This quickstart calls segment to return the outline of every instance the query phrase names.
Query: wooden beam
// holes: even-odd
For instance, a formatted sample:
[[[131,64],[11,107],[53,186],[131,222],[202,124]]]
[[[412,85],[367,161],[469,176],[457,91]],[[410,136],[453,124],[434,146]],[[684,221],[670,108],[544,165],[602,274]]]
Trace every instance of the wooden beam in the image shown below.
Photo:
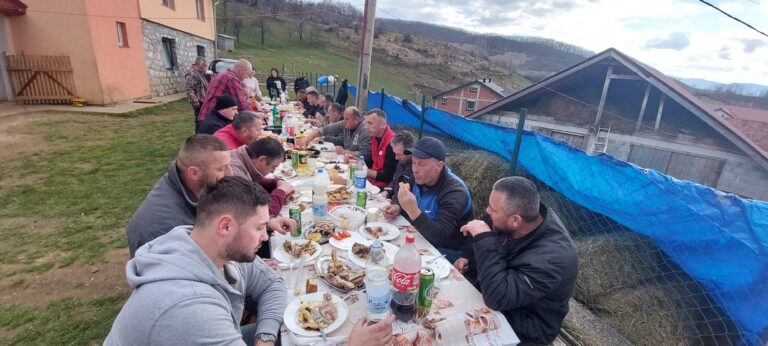
[[[660,102],[656,118],[654,130],[658,130],[664,106],[665,100],[666,95],[662,93],[661,95]]]
[[[641,76],[633,75],[616,74],[612,74],[608,77],[611,79],[633,80],[642,80]]]
[[[644,96],[639,115],[638,119],[636,123],[635,132],[637,132],[638,131],[640,126],[643,119],[646,108],[651,86],[650,83],[646,83],[646,88]]]
[[[610,83],[611,79],[609,78],[613,71],[614,64],[611,64],[608,68],[606,75],[599,105],[597,113],[594,124],[594,128],[598,128],[602,115],[606,98]]]

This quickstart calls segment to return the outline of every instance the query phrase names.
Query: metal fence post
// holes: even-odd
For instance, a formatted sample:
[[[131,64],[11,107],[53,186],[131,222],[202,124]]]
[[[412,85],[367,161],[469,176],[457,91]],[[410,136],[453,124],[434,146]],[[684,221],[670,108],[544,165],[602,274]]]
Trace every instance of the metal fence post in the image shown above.
[[[384,108],[385,96],[386,96],[384,87],[383,89],[382,87],[381,92],[381,100],[379,109],[380,108],[383,112]]]
[[[423,94],[422,98],[421,107],[421,116],[420,123],[419,134],[418,138],[421,139],[423,135],[423,129],[425,120],[426,106],[426,98]]]
[[[333,85],[333,94],[335,100],[336,97],[337,90],[336,85],[336,78],[334,78]]]
[[[510,176],[514,176],[515,174],[521,143],[523,133],[524,129],[524,125],[527,113],[527,108],[522,108],[520,112],[516,133],[514,146],[512,154],[510,171],[509,174]]]

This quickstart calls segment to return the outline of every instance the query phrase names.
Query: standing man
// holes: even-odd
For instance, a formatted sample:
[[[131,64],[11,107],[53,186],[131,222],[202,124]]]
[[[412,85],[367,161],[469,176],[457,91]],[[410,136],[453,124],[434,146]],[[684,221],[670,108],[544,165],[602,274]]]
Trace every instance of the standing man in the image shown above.
[[[111,330],[105,341],[104,345],[128,345],[132,344],[163,345],[222,344],[275,345],[286,306],[286,285],[281,277],[255,255],[267,238],[269,195],[260,187],[240,177],[226,177],[210,188],[200,200],[194,226],[180,226],[141,247],[126,265],[128,281],[133,290],[114,322]],[[239,322],[248,298],[250,311],[257,312],[257,323],[240,327]]]
[[[185,90],[187,97],[193,108],[195,119],[195,132],[196,134],[200,124],[198,118],[208,87],[208,80],[206,75],[207,63],[205,57],[199,56],[195,58],[194,62],[186,73],[185,76]]]
[[[238,111],[253,110],[246,99],[241,82],[251,74],[253,70],[250,62],[246,60],[242,59],[236,62],[231,69],[217,74],[210,83],[204,101],[197,119],[202,122],[210,111],[215,107],[217,97],[226,94],[230,95],[235,99]]]
[[[431,137],[424,137],[416,143],[414,147],[408,149],[403,152],[412,156],[413,177],[411,190],[396,185],[392,199],[392,204],[383,208],[384,217],[391,220],[401,214],[431,243],[451,262],[459,258],[467,244],[468,238],[459,231],[461,227],[473,218],[473,213],[470,192],[465,183],[446,166],[444,162],[446,156],[445,145],[440,141]]]
[[[351,155],[356,157],[370,155],[371,149],[371,141],[360,111],[355,107],[348,107],[343,114],[343,121],[323,126],[317,129],[309,131],[302,140],[297,143],[300,147],[305,147],[313,140],[323,135],[325,140],[336,145],[336,153],[340,155]]]
[[[396,156],[390,144],[395,134],[391,129],[387,123],[387,117],[385,112],[379,109],[373,109],[366,114],[365,120],[365,124],[371,140],[371,154],[364,156],[365,162],[368,169],[366,175],[370,183],[382,190],[389,185],[395,172],[397,164]],[[356,160],[357,158],[350,155],[349,160]]]
[[[490,309],[501,310],[523,343],[549,344],[554,341],[569,310],[569,300],[574,289],[578,268],[578,256],[574,245],[564,225],[554,211],[543,204],[534,184],[523,177],[507,177],[496,182],[489,197],[487,221],[473,220],[461,228],[461,232],[472,236],[471,245],[466,253],[454,263],[455,268],[480,287],[485,303]]]
[[[395,155],[397,162],[396,170],[391,182],[383,191],[386,195],[387,198],[392,198],[393,194],[394,188],[401,181],[410,182],[413,175],[411,155],[403,153],[405,150],[414,146],[415,140],[415,136],[409,131],[403,130],[396,133],[390,144]]]

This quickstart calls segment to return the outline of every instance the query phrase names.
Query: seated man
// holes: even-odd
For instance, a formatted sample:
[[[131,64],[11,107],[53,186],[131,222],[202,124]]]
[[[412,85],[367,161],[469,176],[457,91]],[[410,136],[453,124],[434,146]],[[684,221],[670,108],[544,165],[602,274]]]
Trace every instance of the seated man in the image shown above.
[[[192,136],[186,139],[176,159],[170,165],[166,173],[155,185],[141,204],[131,219],[126,229],[130,254],[132,258],[137,249],[147,242],[167,233],[176,226],[190,225],[194,223],[198,201],[206,189],[212,186],[223,177],[232,175],[229,150],[223,142],[214,136],[202,134]],[[296,222],[286,217],[270,219],[270,228],[282,233],[292,231]]]
[[[246,99],[242,87],[241,81],[253,72],[252,65],[247,60],[241,59],[236,62],[231,68],[214,76],[207,89],[206,95],[197,118],[201,123],[204,119],[214,107],[216,102],[216,98],[225,94],[236,99],[237,111],[253,110]],[[208,133],[211,134],[216,131]]]
[[[316,119],[321,118],[325,115],[325,111],[322,106],[320,102],[320,97],[317,91],[307,91],[307,101],[309,106],[304,108],[303,115],[307,118]]]
[[[328,108],[326,112],[326,116],[314,119],[309,119],[305,121],[309,122],[316,127],[322,127],[320,126],[331,124],[342,120],[342,116],[343,108],[340,104],[336,103],[331,103]]]
[[[290,195],[294,190],[293,186],[289,183],[283,180],[265,178],[265,176],[273,172],[285,159],[285,152],[282,145],[278,140],[271,138],[261,138],[245,146],[230,151],[231,159],[231,166],[233,175],[242,177],[259,184],[268,192],[271,194],[271,202],[269,205],[269,211],[271,216],[278,216],[282,208],[286,196]]]
[[[444,164],[446,153],[444,144],[433,137],[424,137],[416,143],[414,147],[403,152],[412,156],[412,168],[413,172],[412,191],[395,185],[392,198],[392,204],[383,208],[385,218],[392,219],[402,214],[407,220],[451,262],[455,261],[460,256],[463,249],[467,244],[468,238],[459,231],[460,227],[473,218],[470,192],[465,183]]]
[[[252,142],[261,136],[263,127],[262,118],[260,115],[252,111],[242,111],[236,115],[232,123],[220,129],[213,134],[215,136],[222,140],[230,149],[235,149]]]
[[[349,154],[356,157],[370,155],[371,143],[368,132],[363,121],[360,111],[355,107],[348,107],[344,112],[343,117],[343,121],[323,126],[318,129],[312,130],[305,134],[305,137],[297,143],[300,146],[306,146],[313,140],[321,136],[327,141],[336,145],[336,153],[340,155],[345,154]]]
[[[415,136],[410,131],[405,130],[396,132],[390,144],[397,160],[397,164],[395,172],[391,182],[384,190],[386,198],[392,198],[395,186],[402,181],[411,181],[411,177],[413,176],[411,155],[406,154],[404,153],[405,149],[413,147],[415,142]]]
[[[334,97],[331,93],[328,93],[321,95],[321,99],[320,102],[327,115],[328,108],[329,110],[330,105],[334,103]]]
[[[379,109],[373,109],[367,113],[365,120],[365,124],[371,139],[371,154],[364,156],[365,163],[368,168],[366,175],[370,184],[378,187],[382,190],[390,183],[395,172],[397,164],[397,160],[390,144],[395,134],[387,124],[387,118],[386,113]],[[350,155],[348,159],[352,161],[358,160],[358,158]]]
[[[273,343],[277,338],[286,304],[287,289],[283,279],[255,255],[267,237],[269,195],[260,187],[240,177],[225,177],[212,187],[201,197],[194,226],[180,226],[141,247],[126,265],[126,272],[132,293],[115,320],[104,345],[147,344],[151,345],[231,344],[254,345],[255,341]],[[245,305],[247,295],[258,308],[248,310],[258,312],[258,323],[240,327],[239,322]]]
[[[223,95],[216,98],[216,103],[214,107],[206,116],[204,120],[203,120],[197,133],[213,135],[217,131],[227,125],[231,124],[238,111],[235,99],[228,95]]]
[[[309,108],[310,105],[307,99],[307,94],[305,89],[299,89],[296,93],[297,100],[295,104],[300,108],[305,110]]]
[[[257,251],[267,239],[268,209],[269,197],[263,189],[254,183],[238,177],[225,177],[214,186],[200,200],[198,214],[194,226],[181,226],[141,247],[134,258],[126,266],[128,281],[133,291],[118,315],[105,341],[104,345],[192,345],[196,344],[229,345],[275,345],[286,306],[286,285],[281,277],[256,256]],[[382,346],[391,344],[394,315],[373,325],[367,325],[365,318],[361,318],[353,327],[347,344],[354,346]],[[257,312],[257,322],[240,327],[238,322],[247,301],[251,305],[248,310]]]
[[[471,246],[463,256],[454,263],[455,267],[478,286],[488,307],[502,312],[523,343],[549,344],[556,339],[569,308],[569,300],[574,289],[578,268],[578,259],[575,247],[565,227],[553,210],[542,204],[535,186],[531,181],[521,177],[507,177],[496,182],[489,197],[488,221],[473,220],[463,227],[461,231],[472,236]]]

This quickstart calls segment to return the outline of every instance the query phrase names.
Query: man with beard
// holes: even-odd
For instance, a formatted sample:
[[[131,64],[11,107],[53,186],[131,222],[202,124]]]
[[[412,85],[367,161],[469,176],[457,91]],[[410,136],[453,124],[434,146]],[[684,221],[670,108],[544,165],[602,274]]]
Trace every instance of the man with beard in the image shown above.
[[[133,291],[118,315],[104,344],[109,345],[123,345],[144,344],[149,345],[192,344],[275,346],[286,304],[287,289],[283,279],[255,255],[267,238],[268,210],[269,196],[261,187],[241,177],[225,177],[200,198],[195,226],[181,226],[139,248],[134,258],[125,265],[128,281]],[[353,346],[382,346],[392,344],[392,316],[369,326],[363,317],[355,325],[346,344]],[[247,298],[257,307],[248,309],[257,312],[257,322],[240,327],[239,321]]]
[[[205,189],[214,185],[223,177],[232,175],[229,150],[226,144],[214,136],[205,134],[199,134],[187,138],[176,159],[170,165],[165,175],[157,182],[135,213],[129,223],[126,230],[131,257],[133,257],[137,249],[147,242],[167,233],[175,227],[194,223],[198,201]],[[270,220],[269,228],[282,233],[290,231],[295,227],[295,222],[286,216]]]
[[[569,300],[573,291],[578,270],[578,258],[575,246],[567,230],[555,212],[542,203],[535,185],[524,177],[506,177],[496,182],[493,186],[484,220],[473,220],[461,228],[461,232],[472,236],[471,245],[453,265],[479,288],[488,307],[502,312],[522,341],[527,344],[551,344],[557,336],[569,308]]]

